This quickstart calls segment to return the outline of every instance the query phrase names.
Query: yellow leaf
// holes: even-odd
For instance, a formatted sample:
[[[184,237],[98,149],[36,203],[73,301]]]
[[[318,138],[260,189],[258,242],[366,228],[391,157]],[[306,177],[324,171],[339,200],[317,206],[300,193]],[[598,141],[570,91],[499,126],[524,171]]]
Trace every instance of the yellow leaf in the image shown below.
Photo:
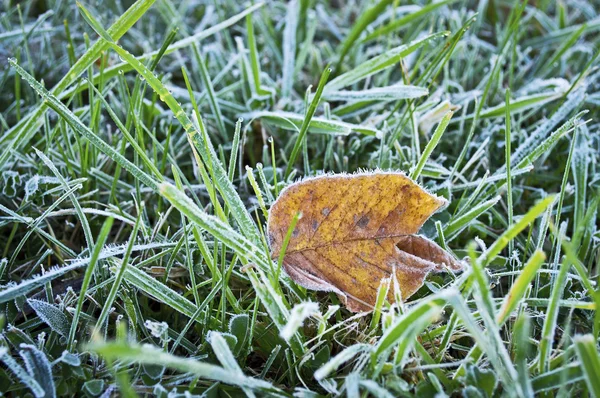
[[[281,194],[270,210],[267,228],[272,257],[278,258],[289,227],[294,217],[300,212],[302,216],[298,221],[289,241],[283,261],[284,269],[294,281],[309,289],[336,292],[351,311],[369,311],[373,309],[379,284],[383,278],[388,278],[395,269],[404,300],[419,290],[428,273],[443,271],[447,269],[461,270],[462,264],[432,241],[416,234],[427,219],[436,211],[446,205],[446,199],[431,195],[401,172],[382,172],[347,175],[326,175],[301,181],[288,186]],[[388,299],[393,300],[391,292]]]

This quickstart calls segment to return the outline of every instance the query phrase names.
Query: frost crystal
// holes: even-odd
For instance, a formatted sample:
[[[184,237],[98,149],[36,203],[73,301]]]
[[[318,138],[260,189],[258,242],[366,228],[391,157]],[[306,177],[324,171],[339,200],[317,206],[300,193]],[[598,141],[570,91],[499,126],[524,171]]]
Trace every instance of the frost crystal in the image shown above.
[[[168,330],[168,324],[165,322],[156,322],[148,320],[144,322],[146,327],[154,337],[161,338],[165,336]]]

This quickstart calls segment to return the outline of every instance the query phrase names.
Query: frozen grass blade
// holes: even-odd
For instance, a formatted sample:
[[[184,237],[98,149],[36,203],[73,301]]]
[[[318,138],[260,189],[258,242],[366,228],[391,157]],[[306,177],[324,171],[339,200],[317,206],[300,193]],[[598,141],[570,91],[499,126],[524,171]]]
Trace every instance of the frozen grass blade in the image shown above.
[[[405,99],[412,99],[421,97],[429,94],[429,90],[423,87],[399,84],[389,86],[364,90],[350,90],[330,91],[324,94],[323,98],[330,101],[393,101]]]
[[[286,181],[293,167],[301,147],[306,137],[311,121],[318,106],[331,70],[329,67],[326,67],[320,78],[318,86],[314,96],[311,101],[305,115],[292,151],[289,157],[284,177]]]
[[[303,324],[306,318],[319,313],[319,306],[315,303],[309,302],[305,302],[297,305],[292,308],[288,322],[284,328],[280,332],[280,336],[288,343],[294,335]]]
[[[244,232],[251,237],[252,241],[256,243],[260,241],[257,235],[256,227],[245,208],[233,186],[229,180],[228,176],[216,154],[207,140],[206,136],[201,130],[204,123],[198,119],[198,128],[194,125],[170,92],[165,88],[161,81],[138,60],[125,50],[114,42],[110,36],[85,8],[78,4],[86,19],[99,35],[107,40],[115,51],[128,63],[140,73],[157,94],[163,102],[167,104],[190,137],[205,163],[210,164],[215,179],[214,183],[221,192],[225,201],[229,204],[237,221]]]
[[[542,331],[542,335],[540,341],[538,367],[540,373],[546,372],[550,370],[550,359],[551,351],[557,326],[559,303],[563,296],[567,281],[568,272],[572,264],[571,256],[567,255],[562,260],[560,266],[559,273],[553,281],[551,294]],[[558,263],[562,241],[566,239],[565,234],[567,226],[566,222],[563,222],[558,233],[556,244],[555,263]]]
[[[401,27],[408,24],[416,22],[420,18],[437,9],[456,0],[442,0],[440,1],[433,2],[422,7],[417,12],[406,14],[408,15],[396,19],[389,23],[376,29],[365,37],[364,42],[369,41],[387,35],[396,31]]]
[[[597,342],[592,335],[588,335],[576,336],[574,339],[574,343],[577,354],[582,364],[583,372],[587,386],[592,397],[600,397],[600,356],[598,352]]]
[[[566,384],[576,383],[584,379],[582,369],[580,363],[574,363],[542,374],[533,378],[532,381],[532,386],[535,393],[537,393],[554,390],[564,386]],[[567,382],[563,381],[566,377]]]
[[[385,278],[381,280],[377,293],[377,297],[373,311],[373,316],[372,316],[369,329],[374,330],[378,325],[381,318],[382,309],[390,288],[391,278]],[[393,282],[395,283],[394,288],[396,288],[397,279]]]
[[[290,318],[290,313],[289,309],[283,301],[283,297],[277,294],[271,283],[260,269],[255,270],[249,267],[246,272],[258,297],[268,313],[270,317],[280,332],[284,330]],[[297,356],[302,356],[304,349],[299,334],[295,334],[289,341],[290,347]]]
[[[396,47],[385,52],[357,66],[353,69],[337,77],[329,82],[325,87],[325,94],[333,91],[337,91],[396,64],[399,58],[404,58],[422,47],[430,41],[437,38],[447,35],[447,32],[442,32],[429,35],[421,39],[415,40],[407,44]]]
[[[140,225],[141,220],[141,216],[138,216],[124,255],[120,265],[115,274],[115,279],[106,300],[103,305],[101,313],[99,316],[94,329],[94,333],[98,333],[103,326],[108,316],[108,314],[118,293],[120,287],[130,258]]]
[[[400,358],[400,363],[405,358],[414,343],[415,337],[423,331],[433,320],[437,318],[443,309],[444,305],[447,300],[446,295],[457,294],[454,292],[450,292],[436,296],[432,296],[409,311],[401,316],[394,325],[387,329],[374,349],[371,355],[372,366],[376,366],[383,354],[393,347],[397,345],[397,357]]]
[[[32,344],[20,344],[20,348],[19,355],[22,357],[27,369],[28,373],[37,381],[44,392],[43,397],[48,398],[56,398],[56,390],[50,362],[45,353]]]
[[[92,235],[88,221],[75,195],[71,193],[70,198],[73,203],[74,207],[82,225],[87,245],[89,250],[94,246],[94,239]],[[67,182],[55,166],[50,159],[41,152],[34,148],[36,153],[53,173],[58,178],[66,192],[70,190]]]
[[[85,257],[75,260],[69,264],[60,268],[54,267],[44,274],[25,280],[18,284],[4,287],[0,294],[0,303],[4,303],[13,300],[30,292],[67,273],[86,266],[90,263],[92,257]],[[105,247],[100,254],[98,259],[107,259],[125,253],[126,249],[124,247],[110,248]],[[141,251],[173,246],[173,244],[161,244],[153,243],[151,244],[134,245],[133,251]]]
[[[514,238],[524,229],[545,211],[547,207],[553,203],[555,199],[555,195],[550,195],[531,208],[521,219],[506,230],[487,250],[482,253],[480,258],[483,265],[487,264],[495,258],[506,246]]]
[[[354,124],[331,119],[327,119],[320,117],[313,117],[310,122],[308,130],[313,133],[344,135],[349,135],[353,132],[357,132],[363,134],[381,137],[384,134],[379,130],[375,128],[367,126]],[[277,126],[288,130],[299,131],[304,121],[304,116],[296,113],[279,111],[275,112],[267,111],[258,111],[245,114],[243,116],[250,119],[263,119]]]
[[[297,0],[291,0],[287,6],[285,25],[283,40],[283,59],[282,82],[281,94],[283,98],[291,97],[294,79],[296,43],[297,42],[298,16],[299,6]]]
[[[228,226],[224,222],[213,216],[206,213],[195,205],[196,204],[183,193],[173,185],[166,183],[162,183],[159,188],[160,194],[198,226],[207,231],[226,245],[235,251],[241,257],[246,258],[259,264],[267,269],[269,268],[268,262],[262,257],[261,252],[254,244]]]
[[[157,184],[152,178],[128,160],[116,150],[106,143],[94,133],[62,103],[54,96],[47,91],[40,83],[34,80],[32,76],[19,66],[12,58],[9,62],[19,75],[29,83],[46,102],[46,104],[56,111],[71,127],[88,140],[101,151],[104,153],[150,188],[156,188]]]
[[[213,84],[207,70],[206,64],[199,51],[196,45],[192,46],[196,61],[199,65],[200,73],[204,86],[208,95],[210,105],[217,122],[217,126],[221,134],[225,138],[227,138],[227,134],[221,110],[216,95]]]
[[[12,150],[21,148],[28,144],[41,124],[45,112],[48,104],[43,103],[32,112],[28,118],[24,118],[19,124],[12,128],[10,132],[0,138],[0,144],[4,145],[8,144],[8,148],[5,148],[0,156],[0,167],[4,165],[9,158]],[[51,95],[58,96],[82,74],[100,55],[104,51],[108,48],[108,44],[104,40],[100,39],[83,54],[76,62],[69,71],[51,91]],[[156,0],[138,0],[108,29],[108,33],[117,40],[127,32],[145,13]]]
[[[487,201],[481,202],[474,206],[463,214],[458,217],[452,219],[447,225],[444,230],[444,234],[449,238],[446,239],[451,239],[457,235],[481,215],[484,214],[497,204],[501,198],[499,195]]]
[[[375,5],[360,14],[360,17],[355,22],[351,30],[344,40],[340,45],[338,50],[339,56],[336,67],[334,68],[336,71],[340,70],[346,55],[365,30],[393,1],[391,0],[379,0]]]
[[[199,42],[206,38],[216,34],[233,25],[248,15],[261,8],[264,4],[262,1],[251,6],[239,13],[207,29],[201,31],[170,44],[165,51],[159,50],[148,52],[135,58],[141,62],[156,58],[160,54],[168,55]],[[105,69],[102,74],[98,73],[94,74],[92,81],[96,84],[102,78],[114,78],[120,74],[135,69],[129,62],[122,62]],[[72,96],[76,90],[69,90],[64,92],[64,96]],[[114,41],[118,38],[109,31],[107,31]]]
[[[195,312],[196,307],[193,303],[165,285],[161,283],[144,272],[130,265],[124,264],[125,270],[123,277],[126,281],[165,304],[188,317],[192,318]]]
[[[504,324],[508,319],[511,313],[517,308],[534,278],[542,265],[546,257],[542,251],[537,250],[531,257],[520,272],[518,277],[514,282],[509,291],[502,302],[502,305],[496,316],[496,320],[499,325]]]
[[[15,360],[8,354],[8,349],[5,347],[0,347],[0,359],[15,376],[29,388],[36,398],[44,397],[47,394],[37,381]]]
[[[189,359],[176,357],[154,347],[147,345],[130,345],[125,343],[115,342],[113,343],[93,343],[88,345],[87,349],[97,353],[107,359],[133,361],[141,364],[156,365],[164,366],[184,373],[191,374],[200,378],[217,381],[227,384],[234,385],[251,389],[262,389],[274,392],[279,391],[273,385],[264,381],[233,373],[231,371],[218,366]]]
[[[511,162],[511,117],[510,106],[511,102],[510,97],[510,89],[507,89],[505,93],[505,103],[506,107],[505,120],[505,154],[506,176],[507,198],[507,205],[508,215],[507,220],[509,225],[513,225],[513,192],[512,185]],[[509,257],[512,256],[514,249],[514,243],[512,240],[509,244]]]
[[[92,281],[92,276],[100,255],[103,246],[111,230],[114,219],[109,217],[104,223],[101,230],[92,252],[89,264],[86,269],[82,285],[80,291],[67,340],[67,345],[71,351],[74,345],[75,335],[82,310],[84,301],[86,297],[87,291]]]
[[[331,359],[314,373],[314,377],[318,380],[323,380],[338,369],[342,364],[348,361],[360,353],[368,351],[370,349],[370,345],[364,344],[356,344],[346,348],[334,357]]]
[[[520,303],[526,292],[531,280],[535,277],[545,258],[544,252],[536,251],[524,267],[521,273],[512,286],[509,292],[506,296],[500,309],[494,318],[499,326],[503,326],[508,319],[510,315]],[[468,358],[473,361],[477,362],[483,354],[485,348],[477,344],[469,351]],[[464,375],[466,366],[462,365],[456,373],[455,378]]]
[[[425,165],[431,154],[439,142],[447,127],[453,115],[453,112],[447,112],[444,116],[438,125],[427,145],[423,151],[415,168],[411,170],[410,177],[411,179],[416,180],[418,179]]]
[[[245,377],[241,369],[235,359],[226,341],[219,332],[210,332],[207,337],[212,347],[214,352],[222,366],[233,374],[241,378]],[[254,393],[249,388],[242,386],[245,393],[248,397],[255,397]]]

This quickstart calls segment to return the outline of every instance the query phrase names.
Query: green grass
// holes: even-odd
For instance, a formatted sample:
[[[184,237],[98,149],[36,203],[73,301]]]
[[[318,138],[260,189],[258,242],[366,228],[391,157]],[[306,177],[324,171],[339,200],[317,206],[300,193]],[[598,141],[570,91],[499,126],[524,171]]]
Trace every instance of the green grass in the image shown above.
[[[3,1],[0,7],[0,364],[0,393],[10,396],[168,396],[345,396],[356,397],[435,396],[600,396],[599,312],[600,200],[600,15],[598,2],[439,1],[433,2],[271,0],[267,2],[140,0],[134,2],[33,0]],[[333,294],[309,291],[295,284],[271,257],[264,229],[269,208],[284,187],[305,176],[366,170],[401,170],[451,203],[424,225],[422,233],[471,264],[464,273],[435,275],[407,302],[390,306],[385,293],[401,294],[394,279],[383,284],[373,314],[351,314]]]

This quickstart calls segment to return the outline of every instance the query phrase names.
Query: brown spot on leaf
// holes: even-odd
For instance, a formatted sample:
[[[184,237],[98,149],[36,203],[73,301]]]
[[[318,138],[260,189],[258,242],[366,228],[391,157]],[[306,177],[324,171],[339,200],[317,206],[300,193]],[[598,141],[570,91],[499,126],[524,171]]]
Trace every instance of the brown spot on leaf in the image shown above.
[[[370,220],[369,217],[365,216],[364,216],[360,218],[357,223],[356,222],[357,227],[361,228],[365,228],[368,224]]]

